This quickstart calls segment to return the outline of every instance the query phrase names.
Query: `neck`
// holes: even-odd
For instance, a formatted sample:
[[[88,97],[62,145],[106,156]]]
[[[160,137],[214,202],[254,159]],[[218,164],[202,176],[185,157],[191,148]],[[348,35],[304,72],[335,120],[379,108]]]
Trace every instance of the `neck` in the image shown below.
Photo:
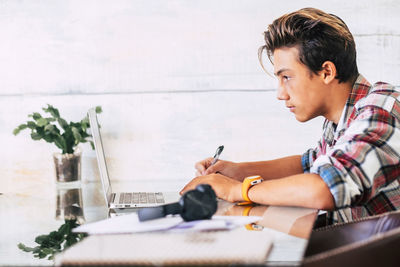
[[[327,100],[329,104],[327,111],[324,117],[330,121],[332,121],[337,124],[338,123],[345,105],[353,86],[353,82],[340,83],[336,79],[328,88],[329,92]]]

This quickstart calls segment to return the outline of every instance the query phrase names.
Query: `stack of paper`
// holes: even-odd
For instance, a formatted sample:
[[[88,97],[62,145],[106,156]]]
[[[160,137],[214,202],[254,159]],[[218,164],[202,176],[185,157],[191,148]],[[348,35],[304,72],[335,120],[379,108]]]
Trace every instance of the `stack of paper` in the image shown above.
[[[142,222],[139,222],[138,217],[136,213],[131,213],[133,214],[115,217],[92,223],[82,225],[74,229],[73,232],[80,232],[87,233],[91,235],[100,234],[114,234],[133,233],[157,231],[167,230],[172,231],[194,231],[217,230],[227,230],[251,223],[259,221],[262,217],[254,216],[213,216],[211,220],[203,220],[188,222],[184,222],[180,216],[169,216],[164,218]]]

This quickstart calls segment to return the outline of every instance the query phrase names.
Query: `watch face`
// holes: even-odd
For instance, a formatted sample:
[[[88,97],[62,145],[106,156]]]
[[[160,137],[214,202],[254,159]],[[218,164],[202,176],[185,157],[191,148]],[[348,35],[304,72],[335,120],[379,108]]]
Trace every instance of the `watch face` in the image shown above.
[[[252,226],[253,230],[260,231],[261,231],[265,228],[261,225],[255,224],[252,224]]]
[[[252,180],[250,184],[253,185],[260,183],[264,180],[260,178],[261,179],[258,179],[253,181]]]

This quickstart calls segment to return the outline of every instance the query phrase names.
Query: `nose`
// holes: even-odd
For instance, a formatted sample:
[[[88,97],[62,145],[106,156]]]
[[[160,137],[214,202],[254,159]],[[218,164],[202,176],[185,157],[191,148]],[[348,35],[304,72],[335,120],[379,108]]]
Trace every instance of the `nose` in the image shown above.
[[[289,100],[289,96],[286,89],[281,85],[278,85],[277,94],[277,99],[280,100]]]

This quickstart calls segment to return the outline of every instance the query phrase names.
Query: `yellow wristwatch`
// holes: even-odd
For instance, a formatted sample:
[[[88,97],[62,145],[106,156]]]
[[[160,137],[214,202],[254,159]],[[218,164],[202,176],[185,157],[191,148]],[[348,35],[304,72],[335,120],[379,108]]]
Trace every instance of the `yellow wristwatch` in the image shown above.
[[[242,202],[238,204],[240,205],[244,205],[251,204],[254,203],[249,199],[248,194],[249,189],[253,186],[262,182],[263,180],[261,176],[258,175],[254,176],[247,177],[243,180],[242,187],[242,196],[245,201],[246,202]]]

